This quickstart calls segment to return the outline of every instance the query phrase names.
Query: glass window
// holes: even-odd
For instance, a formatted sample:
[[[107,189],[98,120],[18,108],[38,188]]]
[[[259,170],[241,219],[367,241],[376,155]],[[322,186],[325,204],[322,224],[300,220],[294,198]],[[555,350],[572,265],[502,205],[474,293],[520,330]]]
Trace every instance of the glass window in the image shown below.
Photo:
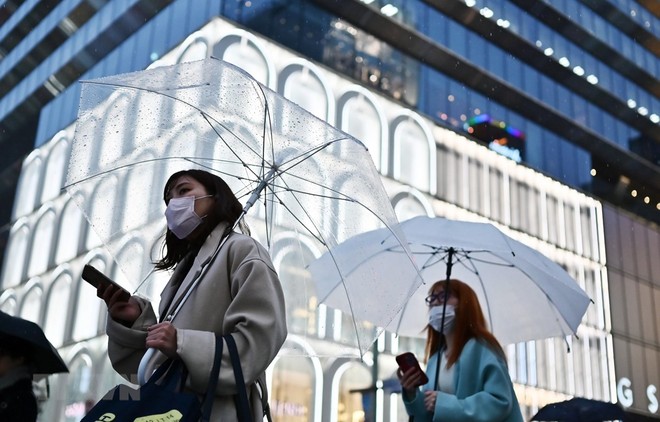
[[[605,338],[603,336],[599,338],[590,336],[588,339],[589,347],[589,363],[591,367],[591,378],[593,398],[599,400],[609,400],[609,396],[608,392],[609,386],[607,374]]]
[[[63,422],[77,422],[85,415],[87,402],[90,400],[90,391],[93,380],[92,361],[90,357],[86,355],[79,355],[68,365],[69,373],[67,376],[65,401],[64,406],[64,415]]]
[[[48,210],[40,218],[36,225],[32,242],[32,251],[30,255],[30,261],[28,269],[28,277],[44,273],[49,268],[51,259],[51,253],[53,241],[55,224],[55,214],[52,210]]]
[[[145,265],[148,258],[145,252],[144,246],[140,240],[133,239],[122,246],[116,257],[116,261],[121,264],[121,268],[114,266],[112,273],[111,278],[115,280],[120,284],[124,286],[129,290],[134,289],[147,275],[151,269],[151,265]],[[157,308],[158,299],[152,303]]]
[[[284,69],[280,75],[283,78],[281,91],[286,98],[299,105],[322,120],[328,120],[329,116],[329,99],[323,84],[317,74],[309,68],[297,65],[294,71],[294,66],[288,69]]]
[[[652,287],[644,283],[638,283],[640,302],[641,323],[642,329],[642,339],[649,344],[658,344],[660,340],[656,338],[655,324],[658,324],[658,320],[655,315],[657,308],[654,308]]]
[[[485,213],[484,198],[484,185],[483,187],[484,180],[483,176],[484,168],[483,163],[473,158],[468,158],[468,176],[469,186],[467,186],[469,198],[469,208],[473,211],[482,215]]]
[[[381,170],[381,153],[383,138],[383,129],[380,117],[373,103],[362,94],[357,93],[345,102],[340,112],[340,128],[360,141],[366,146],[370,153],[377,169]]]
[[[350,364],[350,367],[341,374],[337,394],[338,399],[337,412],[337,422],[361,422],[366,420],[366,413],[365,404],[373,403],[373,398],[369,396],[369,388],[372,384],[372,376],[369,370],[364,366],[356,364]],[[358,390],[364,390],[363,392]]]
[[[571,375],[568,373],[567,358],[568,357],[566,340],[563,338],[553,338],[554,348],[554,357],[553,362],[556,375],[556,385],[555,389],[559,392],[568,393],[568,377]]]
[[[594,232],[595,230],[595,225],[591,218],[592,212],[592,207],[588,206],[580,206],[580,224],[583,255],[588,258],[598,259],[595,246],[597,245],[597,237]]]
[[[537,340],[535,349],[536,363],[536,379],[538,387],[544,389],[550,389],[549,382],[548,371],[550,370],[552,363],[548,360],[547,345],[547,340]]]
[[[429,143],[424,131],[420,125],[415,121],[411,119],[403,119],[396,123],[393,132],[394,157],[398,157],[399,161],[394,165],[394,176],[402,182],[410,185],[424,192],[429,192],[430,188],[429,182],[430,178],[430,158]]]
[[[9,243],[7,248],[6,263],[12,262],[12,265],[4,265],[3,282],[3,288],[13,287],[18,285],[23,281],[29,238],[30,231],[27,225],[22,225],[10,235]]]
[[[426,209],[422,203],[415,197],[409,194],[405,194],[398,198],[394,198],[393,203],[393,207],[395,211],[397,217],[399,221],[404,221],[416,216],[427,215]]]
[[[96,290],[81,278],[78,282],[76,300],[74,307],[75,318],[73,324],[72,335],[73,341],[81,341],[98,335],[101,328],[101,315],[105,315],[105,306],[101,306],[102,302],[96,295]],[[94,259],[88,263],[100,271],[105,273],[106,269],[105,262],[101,259]]]
[[[318,300],[315,294],[316,290],[309,272],[303,263],[312,261],[314,257],[310,250],[303,245],[295,238],[288,241],[279,243],[277,249],[283,253],[274,260],[287,301],[287,326],[290,333],[313,336],[317,335],[317,317],[316,312]]]
[[[89,201],[93,201],[91,207],[91,220],[97,222],[95,228],[99,228],[103,227],[107,230],[113,230],[112,224],[113,220],[113,213],[114,207],[107,205],[115,203],[116,189],[116,179],[105,179],[97,186],[95,191]],[[102,242],[94,228],[90,228],[87,232],[86,247],[89,250],[101,245]]]
[[[95,144],[97,156],[94,163],[97,170],[103,170],[112,166],[121,156],[126,145],[124,140],[132,138],[130,133],[135,127],[133,120],[135,116],[128,115],[127,110],[131,110],[130,103],[131,100],[127,94],[115,93],[107,100],[106,113],[103,124],[98,125],[98,130],[104,134],[103,138],[104,142]]]
[[[36,205],[36,199],[40,191],[40,181],[42,162],[41,158],[36,157],[25,164],[21,173],[19,186],[17,189],[18,195],[14,210],[14,218],[19,217],[27,214],[33,211]]]
[[[516,346],[516,381],[524,384],[528,383],[527,360],[527,352],[526,343],[518,343]]]
[[[15,315],[17,310],[17,300],[13,295],[7,296],[8,291],[6,290],[4,291],[2,300],[0,303],[0,310],[6,313],[11,315]]]
[[[256,44],[245,36],[241,37],[237,35],[229,35],[218,42],[213,48],[213,56],[218,57],[241,68],[251,75],[254,79],[269,87],[269,73],[268,64],[263,53]]]
[[[559,225],[559,201],[555,197],[548,193],[546,200],[547,210],[548,239],[548,241],[554,245],[559,245],[559,231],[562,229]]]
[[[47,337],[55,347],[59,347],[64,344],[66,332],[68,325],[68,314],[71,291],[71,276],[65,273],[61,275],[51,285],[47,300],[46,309],[45,325],[44,330]]]
[[[283,355],[277,359],[273,369],[270,403],[271,413],[275,421],[298,422],[314,421],[314,396],[321,393],[315,391],[315,379],[313,366],[309,358],[302,358],[298,356],[291,356]]]
[[[80,241],[84,218],[82,212],[75,202],[83,199],[79,198],[69,201],[64,207],[59,225],[57,228],[57,244],[55,261],[55,265],[63,263],[77,256],[80,248]]]
[[[206,59],[207,55],[208,47],[206,40],[202,39],[196,39],[188,45],[177,61],[179,63],[189,62]]]
[[[502,171],[495,168],[490,168],[489,187],[490,211],[490,218],[496,221],[503,222],[503,197],[504,179]]]
[[[157,194],[145,194],[135,195],[136,192],[145,192],[144,186],[160,186],[153,183],[155,166],[136,166],[127,172],[126,176],[123,180],[125,187],[120,190],[120,198],[116,203],[124,209],[115,217],[123,223],[119,229],[122,233],[127,233],[133,230],[140,229],[156,218],[161,218],[162,214],[154,216],[156,210],[151,207]],[[144,155],[139,160],[147,160],[152,157],[149,155]],[[125,204],[131,202],[131,207],[126,207]]]
[[[587,307],[586,318],[582,318],[584,322],[593,327],[603,329],[602,304],[602,299],[600,296],[600,289],[599,287],[600,283],[596,281],[598,275],[594,270],[584,269],[585,283],[585,291],[588,297],[592,299],[594,303]]]
[[[536,344],[534,341],[526,342],[527,352],[527,384],[533,386],[538,386],[537,359],[537,355]]]
[[[575,394],[579,396],[586,396],[586,380],[585,361],[587,352],[583,344],[583,340],[586,341],[586,337],[580,339],[574,338],[572,342],[572,347],[570,355],[572,356],[573,362],[573,376],[575,384]]]
[[[42,289],[38,286],[34,286],[26,293],[22,300],[20,312],[20,317],[36,323],[40,325],[40,320],[42,304]]]
[[[44,183],[41,199],[42,203],[50,199],[52,199],[60,195],[62,186],[63,188],[65,177],[65,172],[67,168],[68,156],[68,139],[64,137],[58,139],[50,150],[48,154]]]
[[[523,229],[523,224],[524,209],[528,206],[525,200],[525,191],[522,184],[514,178],[510,178],[510,186],[509,190],[510,194],[510,226],[517,229]]]

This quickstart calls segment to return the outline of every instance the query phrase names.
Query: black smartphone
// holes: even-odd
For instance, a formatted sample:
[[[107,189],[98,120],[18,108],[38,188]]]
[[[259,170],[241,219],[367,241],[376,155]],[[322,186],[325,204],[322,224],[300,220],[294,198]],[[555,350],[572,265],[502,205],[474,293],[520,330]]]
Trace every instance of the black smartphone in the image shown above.
[[[415,356],[412,352],[406,352],[396,356],[396,360],[399,366],[404,372],[413,367],[417,368],[418,371],[422,374],[422,378],[423,384],[428,383],[428,378],[420,366],[418,361]]]
[[[96,288],[100,285],[112,285],[122,291],[120,298],[124,301],[128,301],[131,295],[130,292],[125,289],[94,267],[90,265],[85,265],[82,274],[82,278]]]

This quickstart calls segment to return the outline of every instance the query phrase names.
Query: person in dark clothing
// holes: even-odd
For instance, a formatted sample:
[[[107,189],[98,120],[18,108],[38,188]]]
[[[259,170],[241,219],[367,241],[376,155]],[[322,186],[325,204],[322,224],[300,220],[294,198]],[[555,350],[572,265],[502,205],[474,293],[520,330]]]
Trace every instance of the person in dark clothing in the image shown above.
[[[36,421],[38,410],[37,403],[32,384],[34,369],[30,351],[30,346],[26,341],[12,336],[2,335],[0,339],[0,422],[31,422]]]

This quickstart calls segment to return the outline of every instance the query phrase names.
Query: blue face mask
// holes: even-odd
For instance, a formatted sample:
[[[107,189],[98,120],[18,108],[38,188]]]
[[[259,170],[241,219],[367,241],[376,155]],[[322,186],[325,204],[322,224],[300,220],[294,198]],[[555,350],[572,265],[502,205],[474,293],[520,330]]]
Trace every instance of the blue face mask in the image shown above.
[[[429,313],[429,324],[435,331],[439,332],[448,333],[452,331],[454,327],[455,321],[455,309],[453,305],[447,304],[445,310],[444,325],[442,319],[443,309],[443,305],[434,306],[430,308]]]
[[[195,200],[214,196],[212,195],[199,196],[201,197],[187,196],[170,199],[165,212],[168,227],[178,239],[184,239],[192,233],[202,222],[203,217],[198,216],[195,212],[194,208]]]

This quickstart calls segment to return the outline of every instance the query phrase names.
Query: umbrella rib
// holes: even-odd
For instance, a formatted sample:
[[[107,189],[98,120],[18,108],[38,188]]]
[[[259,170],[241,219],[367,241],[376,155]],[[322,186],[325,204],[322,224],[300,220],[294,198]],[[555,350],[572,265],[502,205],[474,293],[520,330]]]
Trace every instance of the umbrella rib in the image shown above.
[[[216,128],[211,122],[211,120],[216,123],[223,128],[241,142],[247,148],[255,154],[258,154],[250,145],[243,141],[242,141],[240,137],[231,130],[221,123],[211,117],[211,116],[200,110],[202,117],[206,120],[209,125],[219,138],[240,163],[258,179],[256,180],[261,180],[263,177],[265,158],[263,152],[263,150],[261,155],[262,161],[260,168],[262,173],[260,174],[253,171],[246,163],[236,152],[234,148],[228,143],[220,132]]]
[[[473,261],[488,263],[488,261],[473,260],[469,253],[465,253],[465,255],[457,258],[457,262],[460,262],[464,267],[473,272],[476,276],[483,292],[484,292],[484,299],[486,303],[486,308],[488,311],[488,317],[490,328],[493,331],[493,318],[491,310],[491,306],[489,296],[486,294],[485,283],[480,274]],[[471,268],[464,262],[463,257],[470,264]]]
[[[268,189],[274,197],[278,199],[279,202],[289,213],[297,221],[316,239],[322,244],[327,247],[326,241],[317,233],[320,232],[315,224],[314,227],[317,232],[312,232],[306,224],[302,222],[300,218],[294,214],[273,189],[269,188]],[[353,325],[356,333],[356,337],[359,349],[361,347],[359,334],[357,336],[358,330],[357,322],[354,317],[355,313],[353,309],[353,301],[352,301],[342,277],[342,284],[347,300],[350,313],[351,313]],[[337,269],[338,268],[338,264],[330,250],[330,248],[328,250],[331,254],[334,263]],[[301,204],[296,196],[292,195],[300,206]],[[309,217],[309,214],[305,210],[305,215]],[[306,208],[300,207],[304,210]],[[314,221],[310,218],[312,222]]]
[[[341,137],[339,138],[333,139],[326,142],[306,151],[304,151],[300,154],[292,157],[288,160],[283,162],[278,165],[282,172],[286,172],[290,169],[296,167],[300,163],[305,161],[311,157],[324,150],[328,148],[332,144],[344,140],[353,140],[348,137]]]
[[[162,161],[167,160],[173,158],[180,158],[178,157],[169,157],[165,158],[161,157],[146,159],[132,162],[128,164],[123,165],[104,170],[71,183],[62,187],[61,192],[64,192],[70,188],[75,185],[81,184],[99,177],[101,177],[112,172],[123,169],[136,166],[140,164],[144,164],[152,162]]]

